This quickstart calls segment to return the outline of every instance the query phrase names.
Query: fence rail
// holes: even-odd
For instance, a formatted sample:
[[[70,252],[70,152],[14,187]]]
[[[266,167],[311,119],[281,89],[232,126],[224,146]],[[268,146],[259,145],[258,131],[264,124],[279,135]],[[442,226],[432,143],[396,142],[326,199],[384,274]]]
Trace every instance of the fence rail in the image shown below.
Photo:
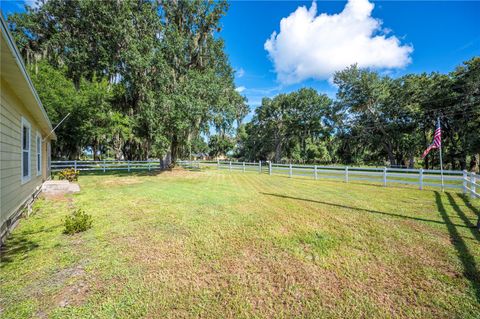
[[[480,176],[476,174],[465,171],[443,170],[443,184],[440,170],[411,169],[397,168],[371,168],[310,165],[288,164],[276,164],[269,162],[261,162],[205,161],[178,161],[178,164],[184,167],[199,169],[203,167],[212,167],[223,170],[262,173],[271,175],[276,174],[282,175],[310,177],[316,180],[321,179],[337,179],[345,182],[354,181],[362,181],[377,182],[387,186],[391,184],[400,184],[417,185],[421,190],[426,186],[461,189],[464,194],[469,194],[473,198],[480,198]],[[83,171],[99,171],[103,172],[117,170],[135,171],[142,170],[150,171],[164,169],[164,164],[161,160],[139,161],[123,161],[107,160],[97,161],[89,160],[85,161],[71,160],[69,161],[51,161],[51,170],[55,172],[67,168]]]
[[[150,171],[163,169],[163,165],[162,161],[118,161],[112,160],[92,161],[94,160],[88,161],[73,160],[71,161],[51,161],[51,171],[53,172],[60,171],[66,168],[72,168],[76,170],[83,171],[103,171],[103,172],[115,170],[126,170],[129,172],[135,170],[146,170]]]
[[[310,177],[316,180],[323,179],[337,179],[345,182],[354,181],[362,181],[377,182],[387,186],[390,184],[398,184],[417,185],[421,191],[425,186],[459,189],[465,194],[469,193],[472,198],[480,198],[480,176],[466,171],[448,170],[443,170],[443,184],[440,170],[413,169],[401,168],[371,168],[310,165],[288,164],[276,164],[269,162],[259,162],[255,163],[249,162],[217,161],[178,161],[179,165],[189,168],[213,167],[221,170],[262,173],[271,175],[276,174],[281,175]]]

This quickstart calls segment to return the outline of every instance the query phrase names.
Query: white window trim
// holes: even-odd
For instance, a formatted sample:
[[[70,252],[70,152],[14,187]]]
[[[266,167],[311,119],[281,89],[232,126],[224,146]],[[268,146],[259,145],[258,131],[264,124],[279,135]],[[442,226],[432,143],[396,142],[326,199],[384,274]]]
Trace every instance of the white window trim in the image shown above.
[[[51,143],[49,142],[47,142],[46,154],[47,158],[47,176],[49,176],[51,171]]]
[[[38,130],[37,132],[36,135],[36,153],[35,151],[36,159],[36,164],[37,164],[36,168],[37,172],[37,176],[40,176],[42,173],[42,137]]]
[[[24,184],[31,180],[31,150],[32,146],[31,139],[31,125],[23,116],[21,119],[21,138],[20,142],[21,158],[21,184]],[[29,142],[27,153],[28,151],[28,174],[27,176],[23,176],[24,159],[23,152],[24,154],[23,143],[23,138],[24,140],[23,132],[23,128],[24,126],[28,128],[29,137],[28,138],[28,144]]]

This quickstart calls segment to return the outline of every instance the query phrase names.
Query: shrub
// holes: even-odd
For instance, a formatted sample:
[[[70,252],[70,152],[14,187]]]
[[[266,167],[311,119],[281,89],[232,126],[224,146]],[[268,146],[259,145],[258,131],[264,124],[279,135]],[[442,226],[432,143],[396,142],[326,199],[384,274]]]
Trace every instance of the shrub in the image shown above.
[[[78,181],[78,177],[80,173],[80,171],[76,170],[73,168],[65,168],[67,169],[63,169],[59,174],[59,179],[62,180],[68,180],[69,182]]]
[[[92,227],[92,217],[81,209],[76,209],[71,215],[67,216],[64,223],[65,225],[64,233],[69,235],[84,231]]]

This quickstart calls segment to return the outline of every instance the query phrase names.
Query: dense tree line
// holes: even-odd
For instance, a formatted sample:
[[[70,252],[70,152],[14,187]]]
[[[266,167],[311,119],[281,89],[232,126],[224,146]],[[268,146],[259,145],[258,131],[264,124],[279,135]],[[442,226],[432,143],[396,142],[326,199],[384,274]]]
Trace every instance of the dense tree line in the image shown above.
[[[11,30],[29,68],[35,85],[52,121],[57,123],[70,112],[71,117],[57,130],[58,140],[54,145],[53,156],[59,158],[78,158],[86,148],[91,148],[95,157],[109,155],[117,158],[142,159],[162,156],[170,151],[173,159],[187,154],[202,134],[208,134],[212,126],[222,135],[232,133],[234,123],[242,119],[248,111],[244,98],[235,91],[232,69],[225,54],[223,41],[218,35],[221,17],[227,12],[226,1],[136,1],[48,0],[36,8],[28,7],[25,13],[11,15],[8,19]]]
[[[427,168],[438,167],[438,152],[433,152],[422,161],[421,154],[432,141],[436,118],[440,118],[442,124],[444,161],[450,169],[478,169],[480,146],[480,58],[474,57],[448,74],[410,74],[397,78],[381,75],[377,72],[353,66],[334,74],[333,82],[338,88],[335,101],[311,89],[302,89],[296,92],[263,99],[261,106],[256,109],[252,121],[241,127],[237,137],[238,142],[237,157],[248,160],[268,160],[289,162],[336,163],[360,165],[365,164],[391,165],[412,167],[422,165]]]
[[[249,123],[241,123],[248,111],[245,98],[235,91],[234,74],[224,50],[224,43],[219,35],[221,17],[226,14],[228,4],[224,1],[161,1],[139,0],[114,1],[72,0],[48,0],[35,8],[27,7],[26,12],[9,16],[9,25],[29,69],[35,85],[53,123],[57,123],[70,112],[70,118],[57,130],[58,140],[54,145],[53,154],[55,158],[79,158],[86,149],[91,149],[95,157],[109,157],[132,159],[147,159],[171,153],[173,160],[196,153],[208,153],[212,156],[226,155],[248,161],[269,160],[277,162],[298,162],[360,165],[367,164],[438,167],[438,152],[432,152],[424,161],[419,156],[431,141],[437,117],[441,118],[443,133],[443,155],[448,168],[459,169],[478,167],[480,148],[480,58],[476,57],[464,63],[448,74],[410,74],[397,78],[353,66],[334,74],[333,83],[338,89],[335,100],[310,88],[263,99]]]

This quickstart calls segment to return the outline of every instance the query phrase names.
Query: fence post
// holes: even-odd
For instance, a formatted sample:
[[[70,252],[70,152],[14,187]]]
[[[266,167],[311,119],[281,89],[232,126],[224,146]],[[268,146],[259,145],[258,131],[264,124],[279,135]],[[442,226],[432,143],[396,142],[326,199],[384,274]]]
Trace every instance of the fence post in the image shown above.
[[[463,194],[465,195],[467,191],[467,177],[468,179],[467,171],[465,170],[463,170],[463,188],[462,186]]]
[[[259,162],[259,173],[263,172],[262,171],[262,165],[260,160]]]
[[[268,161],[269,165],[269,175],[272,175],[272,168],[271,161]]]
[[[289,167],[289,177],[292,177],[292,165],[290,162]]]
[[[317,165],[314,165],[314,179],[317,180],[318,178],[317,169]]]
[[[221,168],[220,167],[220,161],[221,160],[217,159],[217,169]]]
[[[422,190],[423,190],[423,168],[421,168],[419,172],[419,189]]]
[[[74,169],[76,172],[77,168],[77,162],[78,161],[74,160]]]
[[[386,187],[387,185],[387,167],[384,167],[383,174],[383,186]]]
[[[106,170],[106,162],[104,158],[103,163],[103,171],[105,174]]]
[[[149,159],[148,164],[148,169],[150,172],[151,168],[151,163]]]
[[[130,172],[130,161],[127,161],[128,165],[128,172]]]
[[[473,172],[471,172],[470,181],[471,181],[470,186],[471,193],[470,194],[471,198],[475,198],[476,187],[475,182],[476,184],[476,174]]]
[[[232,167],[232,163],[230,160],[229,162],[229,170],[230,172]]]
[[[345,182],[348,183],[349,182],[348,171],[348,166],[346,166],[345,169]]]

